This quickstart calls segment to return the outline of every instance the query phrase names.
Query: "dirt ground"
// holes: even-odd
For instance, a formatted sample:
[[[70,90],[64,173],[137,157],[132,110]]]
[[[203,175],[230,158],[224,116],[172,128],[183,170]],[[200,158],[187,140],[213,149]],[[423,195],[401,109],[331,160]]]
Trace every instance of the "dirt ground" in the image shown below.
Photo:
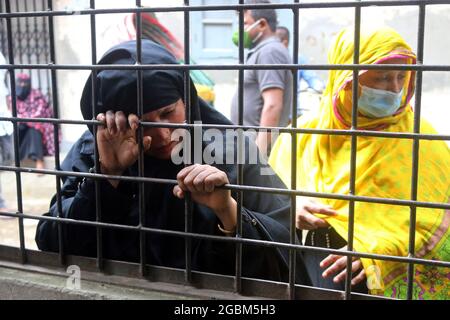
[[[23,208],[24,213],[38,216],[48,211],[50,200],[56,189],[56,180],[55,176],[50,176],[25,173],[21,173]],[[19,247],[20,246],[19,235],[19,223],[17,218],[8,218],[0,217],[0,244]],[[17,210],[17,193],[16,174],[12,172],[2,172],[0,175],[2,194],[6,201],[8,207],[13,212]],[[24,219],[25,245],[27,249],[37,249],[34,239],[38,221],[31,219]]]

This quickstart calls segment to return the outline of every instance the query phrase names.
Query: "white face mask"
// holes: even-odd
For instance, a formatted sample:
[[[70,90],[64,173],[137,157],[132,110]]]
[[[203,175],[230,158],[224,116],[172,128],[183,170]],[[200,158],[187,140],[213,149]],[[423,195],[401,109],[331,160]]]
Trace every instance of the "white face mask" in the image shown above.
[[[252,40],[252,44],[253,44],[257,43],[262,36],[264,34],[261,32]]]
[[[401,104],[403,93],[403,89],[398,93],[391,92],[391,91],[376,89],[364,86],[361,85],[361,95],[358,100],[358,110],[363,114],[368,117],[373,118],[381,118],[390,116],[394,114],[399,108]]]
[[[261,19],[258,20],[254,22],[254,23],[244,30],[244,31],[248,32],[250,31],[260,23]]]
[[[261,19],[260,19],[255,22],[255,23],[248,27],[245,31],[248,32],[258,25],[260,23]],[[262,37],[263,33],[261,32],[259,32],[257,36],[255,38],[251,40],[252,44],[258,43],[256,42]]]

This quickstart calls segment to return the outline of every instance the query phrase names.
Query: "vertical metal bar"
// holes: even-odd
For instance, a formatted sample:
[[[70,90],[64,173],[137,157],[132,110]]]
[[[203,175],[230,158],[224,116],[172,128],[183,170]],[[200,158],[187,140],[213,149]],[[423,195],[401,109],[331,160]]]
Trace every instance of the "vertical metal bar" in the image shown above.
[[[411,189],[411,200],[417,201],[418,181],[419,151],[420,139],[414,136],[413,145],[412,170]],[[426,6],[420,3],[419,8],[418,35],[417,63],[423,64],[424,54],[424,45],[425,23]],[[418,70],[416,76],[416,92],[414,114],[414,133],[420,133],[421,102],[422,90],[422,71]],[[408,257],[414,257],[415,253],[415,241],[416,219],[416,211],[417,207],[411,204],[410,211],[409,242]],[[407,282],[407,299],[412,300],[413,296],[414,263],[408,263]]]
[[[57,81],[56,70],[52,68],[51,73],[51,82],[53,106],[53,116],[55,119],[59,119],[59,109],[57,93]],[[49,35],[50,55],[50,61],[52,64],[56,64],[55,44],[54,31],[54,22],[52,16],[48,16]],[[60,166],[59,133],[59,128],[57,122],[54,125],[54,134],[55,156],[55,170],[61,170]],[[58,223],[59,254],[60,264],[65,265],[64,245],[63,238],[63,231],[61,223]],[[61,217],[62,213],[61,186],[61,176],[56,176],[57,204],[57,218]],[[48,10],[53,12],[52,0],[48,0]]]
[[[235,292],[240,293],[242,290],[242,243],[236,243],[235,270],[235,282],[234,284]],[[238,72],[238,125],[243,126],[244,99],[244,70],[240,69]],[[238,129],[237,150],[237,185],[243,185],[243,168],[241,156],[242,156],[243,144],[243,133],[241,129]],[[244,41],[244,11],[241,7],[239,10],[239,47],[238,45],[239,65],[245,65],[243,39]],[[237,198],[237,215],[236,238],[242,238],[242,214],[243,192],[239,190],[236,194]],[[240,5],[244,4],[244,0],[239,0]]]
[[[350,178],[349,195],[356,195],[355,185],[356,177],[357,138],[357,135],[352,135],[351,140]],[[351,130],[358,130],[357,123],[358,95],[358,78],[359,70],[354,70],[353,73],[352,100],[352,119]],[[355,18],[354,41],[354,49],[353,64],[359,64],[360,39],[361,7],[357,6],[355,8]],[[354,227],[354,210],[355,204],[354,200],[350,200],[349,205],[348,236],[347,251],[353,251]],[[345,289],[345,299],[350,299],[351,297],[352,263],[352,255],[347,258]]]
[[[186,119],[190,125],[194,122],[191,102],[191,92],[190,74],[189,70],[184,70],[184,98],[186,110]],[[190,11],[186,10],[184,13],[184,63],[188,65],[190,64]],[[192,282],[192,238],[185,238],[185,280],[187,284]],[[185,232],[192,232],[192,218],[193,206],[191,194],[187,191],[185,198]],[[191,149],[189,163],[194,163],[195,155],[195,149],[194,147],[196,143],[201,143],[201,141],[194,141],[195,137],[194,129],[190,128],[189,132],[191,139]],[[190,4],[189,0],[184,0],[184,6],[189,8]]]
[[[296,191],[297,185],[296,183],[297,179],[297,134],[291,131],[291,189]],[[291,249],[289,252],[289,297],[292,301],[296,297],[295,290],[296,262],[297,250]],[[298,65],[299,45],[299,8],[293,8],[293,63]],[[292,72],[293,78],[293,88],[291,116],[292,122],[292,128],[297,128],[297,123],[298,91],[297,93],[298,85],[298,70],[293,68]],[[296,195],[291,195],[290,222],[290,243],[295,245],[297,232],[296,227]],[[299,3],[299,0],[295,0],[294,3]],[[302,241],[301,237],[298,241]]]
[[[31,45],[30,41],[31,39],[30,33],[30,29],[29,20],[31,18],[26,17],[25,20],[25,30],[26,46],[25,50],[26,56],[28,59],[28,63],[32,64],[31,57]],[[28,12],[28,1],[24,1],[24,11],[27,12]],[[32,75],[32,71],[34,70],[30,69],[30,78],[33,79]]]
[[[47,24],[47,19],[44,18],[42,19],[43,23],[43,33],[42,31],[44,42],[43,40],[44,46],[44,55],[45,59],[44,63],[50,63],[51,60],[49,56],[49,39],[48,35],[49,35]],[[47,93],[46,91],[49,103],[53,104],[52,98],[52,94],[50,92],[51,85],[50,84],[50,74],[51,74],[50,70],[44,70],[44,74],[46,75],[47,89],[46,87]],[[42,10],[45,10],[46,7],[45,0],[42,0]],[[49,10],[49,8],[47,5],[47,10]]]
[[[17,47],[18,57],[19,63],[24,63],[23,58],[22,41],[21,22],[20,18],[16,18],[16,35]],[[18,0],[16,0],[15,4],[16,6],[16,12],[20,12],[20,5]],[[24,69],[20,69],[21,74],[23,70]]]
[[[90,15],[91,43],[91,62],[94,66],[97,62],[96,47],[96,20],[95,13]],[[101,227],[97,227],[97,266],[99,270],[103,270],[104,266],[103,253],[103,239],[102,235],[103,235]],[[92,113],[92,119],[96,119],[97,113],[97,81],[96,82],[97,74],[97,70],[92,70],[91,76],[92,80],[91,85],[92,95],[91,100],[93,108]],[[96,221],[102,221],[101,202],[99,180],[95,179],[95,188],[96,210]],[[97,141],[96,139],[98,127],[94,125],[93,127],[94,145],[95,173],[100,173],[100,166]],[[90,0],[90,8],[95,10],[95,0]]]
[[[22,263],[26,263],[27,259],[25,248],[24,228],[22,214],[23,216],[23,204],[22,193],[21,174],[17,170],[16,175],[17,203],[18,211],[19,232],[21,255],[21,259]],[[12,31],[11,18],[6,18],[7,32],[8,45],[9,63],[14,65],[14,59],[13,42]],[[12,122],[13,124],[14,148],[15,166],[20,168],[19,141],[18,126],[17,122]],[[15,70],[13,69],[9,72],[10,78],[10,82],[11,92],[15,94]],[[17,117],[16,95],[11,93],[12,115],[13,117]],[[11,13],[10,0],[6,0],[6,12]]]
[[[137,12],[136,17],[136,35],[137,57],[137,63],[139,66],[142,62],[142,27],[141,12]],[[139,119],[142,119],[143,113],[143,77],[142,70],[137,70],[137,93],[138,115]],[[145,203],[145,184],[141,181],[139,184],[139,211],[140,227],[144,227],[146,222],[145,221],[146,210]],[[140,270],[143,277],[146,275],[146,232],[140,231]],[[144,177],[144,154],[142,146],[143,146],[143,127],[139,125],[138,132],[139,153],[138,164],[139,177]],[[136,0],[136,7],[141,7],[141,0]]]
[[[41,48],[39,47],[37,39],[39,39],[39,35],[38,22],[37,17],[33,17],[33,22],[34,28],[33,33],[35,38],[36,62],[39,65],[40,61]],[[42,91],[42,87],[41,70],[37,70],[38,80],[38,89]],[[33,11],[37,11],[37,9],[36,0],[33,0]],[[41,19],[43,18],[38,18]]]
[[[1,48],[2,52],[6,57],[7,53],[7,45],[5,42],[4,28],[5,28],[4,20],[2,19],[0,19],[0,25],[1,29],[0,36]],[[0,12],[4,13],[3,12],[3,1],[0,1]]]

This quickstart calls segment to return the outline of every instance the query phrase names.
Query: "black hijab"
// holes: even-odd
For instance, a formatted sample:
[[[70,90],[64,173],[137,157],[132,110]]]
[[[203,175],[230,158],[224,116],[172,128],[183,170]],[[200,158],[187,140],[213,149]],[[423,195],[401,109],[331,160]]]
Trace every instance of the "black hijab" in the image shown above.
[[[136,70],[101,70],[97,73],[96,82],[97,93],[96,98],[96,114],[108,111],[122,111],[127,115],[131,113],[137,113],[137,78],[138,74]],[[177,101],[181,98],[184,103],[184,75],[181,69],[175,70],[142,70],[143,86],[143,109],[144,113],[150,112],[169,105]],[[193,81],[190,78],[190,109],[193,121],[200,121],[205,124],[218,124],[231,125],[232,123],[224,116],[198,97]],[[108,50],[97,64],[108,64],[135,65],[137,61],[137,54],[136,41],[132,40],[115,46]],[[179,64],[174,56],[163,47],[150,40],[143,39],[141,45],[142,49],[141,64]],[[80,103],[82,115],[87,120],[93,118],[92,91],[92,74],[85,84]],[[163,160],[159,161],[152,157],[151,161],[158,162],[157,167],[175,167],[171,161]],[[157,173],[164,173],[165,170],[161,170]],[[88,126],[91,132],[93,127]]]
[[[103,69],[97,73],[96,84],[97,89],[96,114],[109,110],[122,111],[126,114],[137,112],[137,70],[107,70]],[[184,231],[184,201],[174,197],[172,193],[173,185],[150,183],[146,183],[144,189],[144,196],[146,200],[146,226]],[[184,102],[184,76],[182,70],[143,70],[142,74],[143,80],[143,109],[144,113],[150,112],[174,103],[181,98]],[[146,240],[153,244],[148,246],[150,260],[158,264],[179,267],[184,264],[184,240],[179,238],[163,237],[165,241],[161,241],[161,236],[150,234]],[[190,106],[193,120],[208,124],[231,124],[231,122],[197,96],[196,89],[191,79]],[[157,178],[174,179],[183,166],[174,164],[171,160],[162,160],[145,155],[144,160],[144,176]],[[130,41],[118,45],[112,48],[100,59],[99,64],[136,64],[137,58],[136,41]],[[163,47],[149,40],[142,40],[142,64],[178,64],[175,58]],[[194,226],[203,232],[214,233],[217,223],[217,219],[213,213],[207,214],[194,203]],[[92,102],[92,75],[85,84],[81,99],[81,109],[84,119],[93,119]],[[138,185],[129,183],[121,183],[122,189],[132,193]],[[221,169],[227,172],[231,181],[235,180],[236,173],[230,171],[230,166],[223,165]],[[138,225],[139,220],[136,209],[130,218],[129,223]],[[137,163],[123,174],[133,176],[137,175]]]
[[[131,113],[137,113],[137,80],[138,72],[134,70],[101,70],[97,73],[96,82],[97,91],[96,102],[96,114],[109,110],[116,111],[122,111],[127,115]],[[184,78],[182,70],[143,70],[142,74],[143,82],[143,107],[144,113],[150,112],[169,105],[182,98],[184,103]],[[106,52],[97,64],[108,64],[135,65],[137,61],[137,54],[136,41],[134,40],[116,45]],[[142,53],[141,64],[178,64],[177,60],[163,47],[147,39],[141,41]],[[92,76],[90,76],[85,85],[80,102],[83,119],[93,119],[92,96]],[[196,90],[191,79],[191,99],[190,104],[193,120],[200,120],[199,103]]]

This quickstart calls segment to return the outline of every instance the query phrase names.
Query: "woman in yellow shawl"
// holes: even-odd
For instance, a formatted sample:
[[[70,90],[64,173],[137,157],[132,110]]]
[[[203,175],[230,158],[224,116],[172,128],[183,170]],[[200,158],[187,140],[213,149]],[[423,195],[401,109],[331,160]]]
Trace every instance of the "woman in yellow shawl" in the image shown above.
[[[415,74],[409,70],[360,70],[358,89],[358,129],[413,133],[413,112],[410,102],[414,92]],[[356,195],[407,200],[411,199],[411,182],[413,141],[409,139],[370,137],[359,136],[357,140],[356,181]],[[342,194],[349,194],[351,140],[350,136],[337,135],[299,134],[297,140],[297,190]],[[359,252],[408,257],[410,206],[377,204],[357,201],[355,205],[354,236],[354,249]],[[308,231],[306,245],[336,248],[341,248],[347,245],[349,201],[329,199],[314,200],[302,198],[298,202],[296,227]],[[351,125],[352,95],[352,70],[330,70],[328,82],[317,114],[299,117],[299,127],[323,129],[349,129]],[[444,141],[420,140],[417,201],[448,204],[450,199],[450,150]],[[450,261],[450,210],[417,207],[415,242],[415,257],[433,260]],[[357,259],[352,264],[353,276],[352,285],[364,285],[367,278],[368,292],[398,298],[405,298],[407,289],[407,264],[385,260]],[[388,27],[360,33],[360,64],[416,64],[416,58],[409,45],[393,30]],[[342,288],[345,277],[346,257],[303,252],[303,256],[313,285],[331,288]],[[416,263],[414,271],[413,299],[450,299],[450,268],[420,265]],[[291,138],[289,134],[282,134],[274,145],[269,162],[286,184],[290,185]],[[344,29],[337,37],[329,52],[329,64],[352,64],[354,47],[352,29]],[[436,133],[429,123],[422,119],[419,132],[430,134]]]

